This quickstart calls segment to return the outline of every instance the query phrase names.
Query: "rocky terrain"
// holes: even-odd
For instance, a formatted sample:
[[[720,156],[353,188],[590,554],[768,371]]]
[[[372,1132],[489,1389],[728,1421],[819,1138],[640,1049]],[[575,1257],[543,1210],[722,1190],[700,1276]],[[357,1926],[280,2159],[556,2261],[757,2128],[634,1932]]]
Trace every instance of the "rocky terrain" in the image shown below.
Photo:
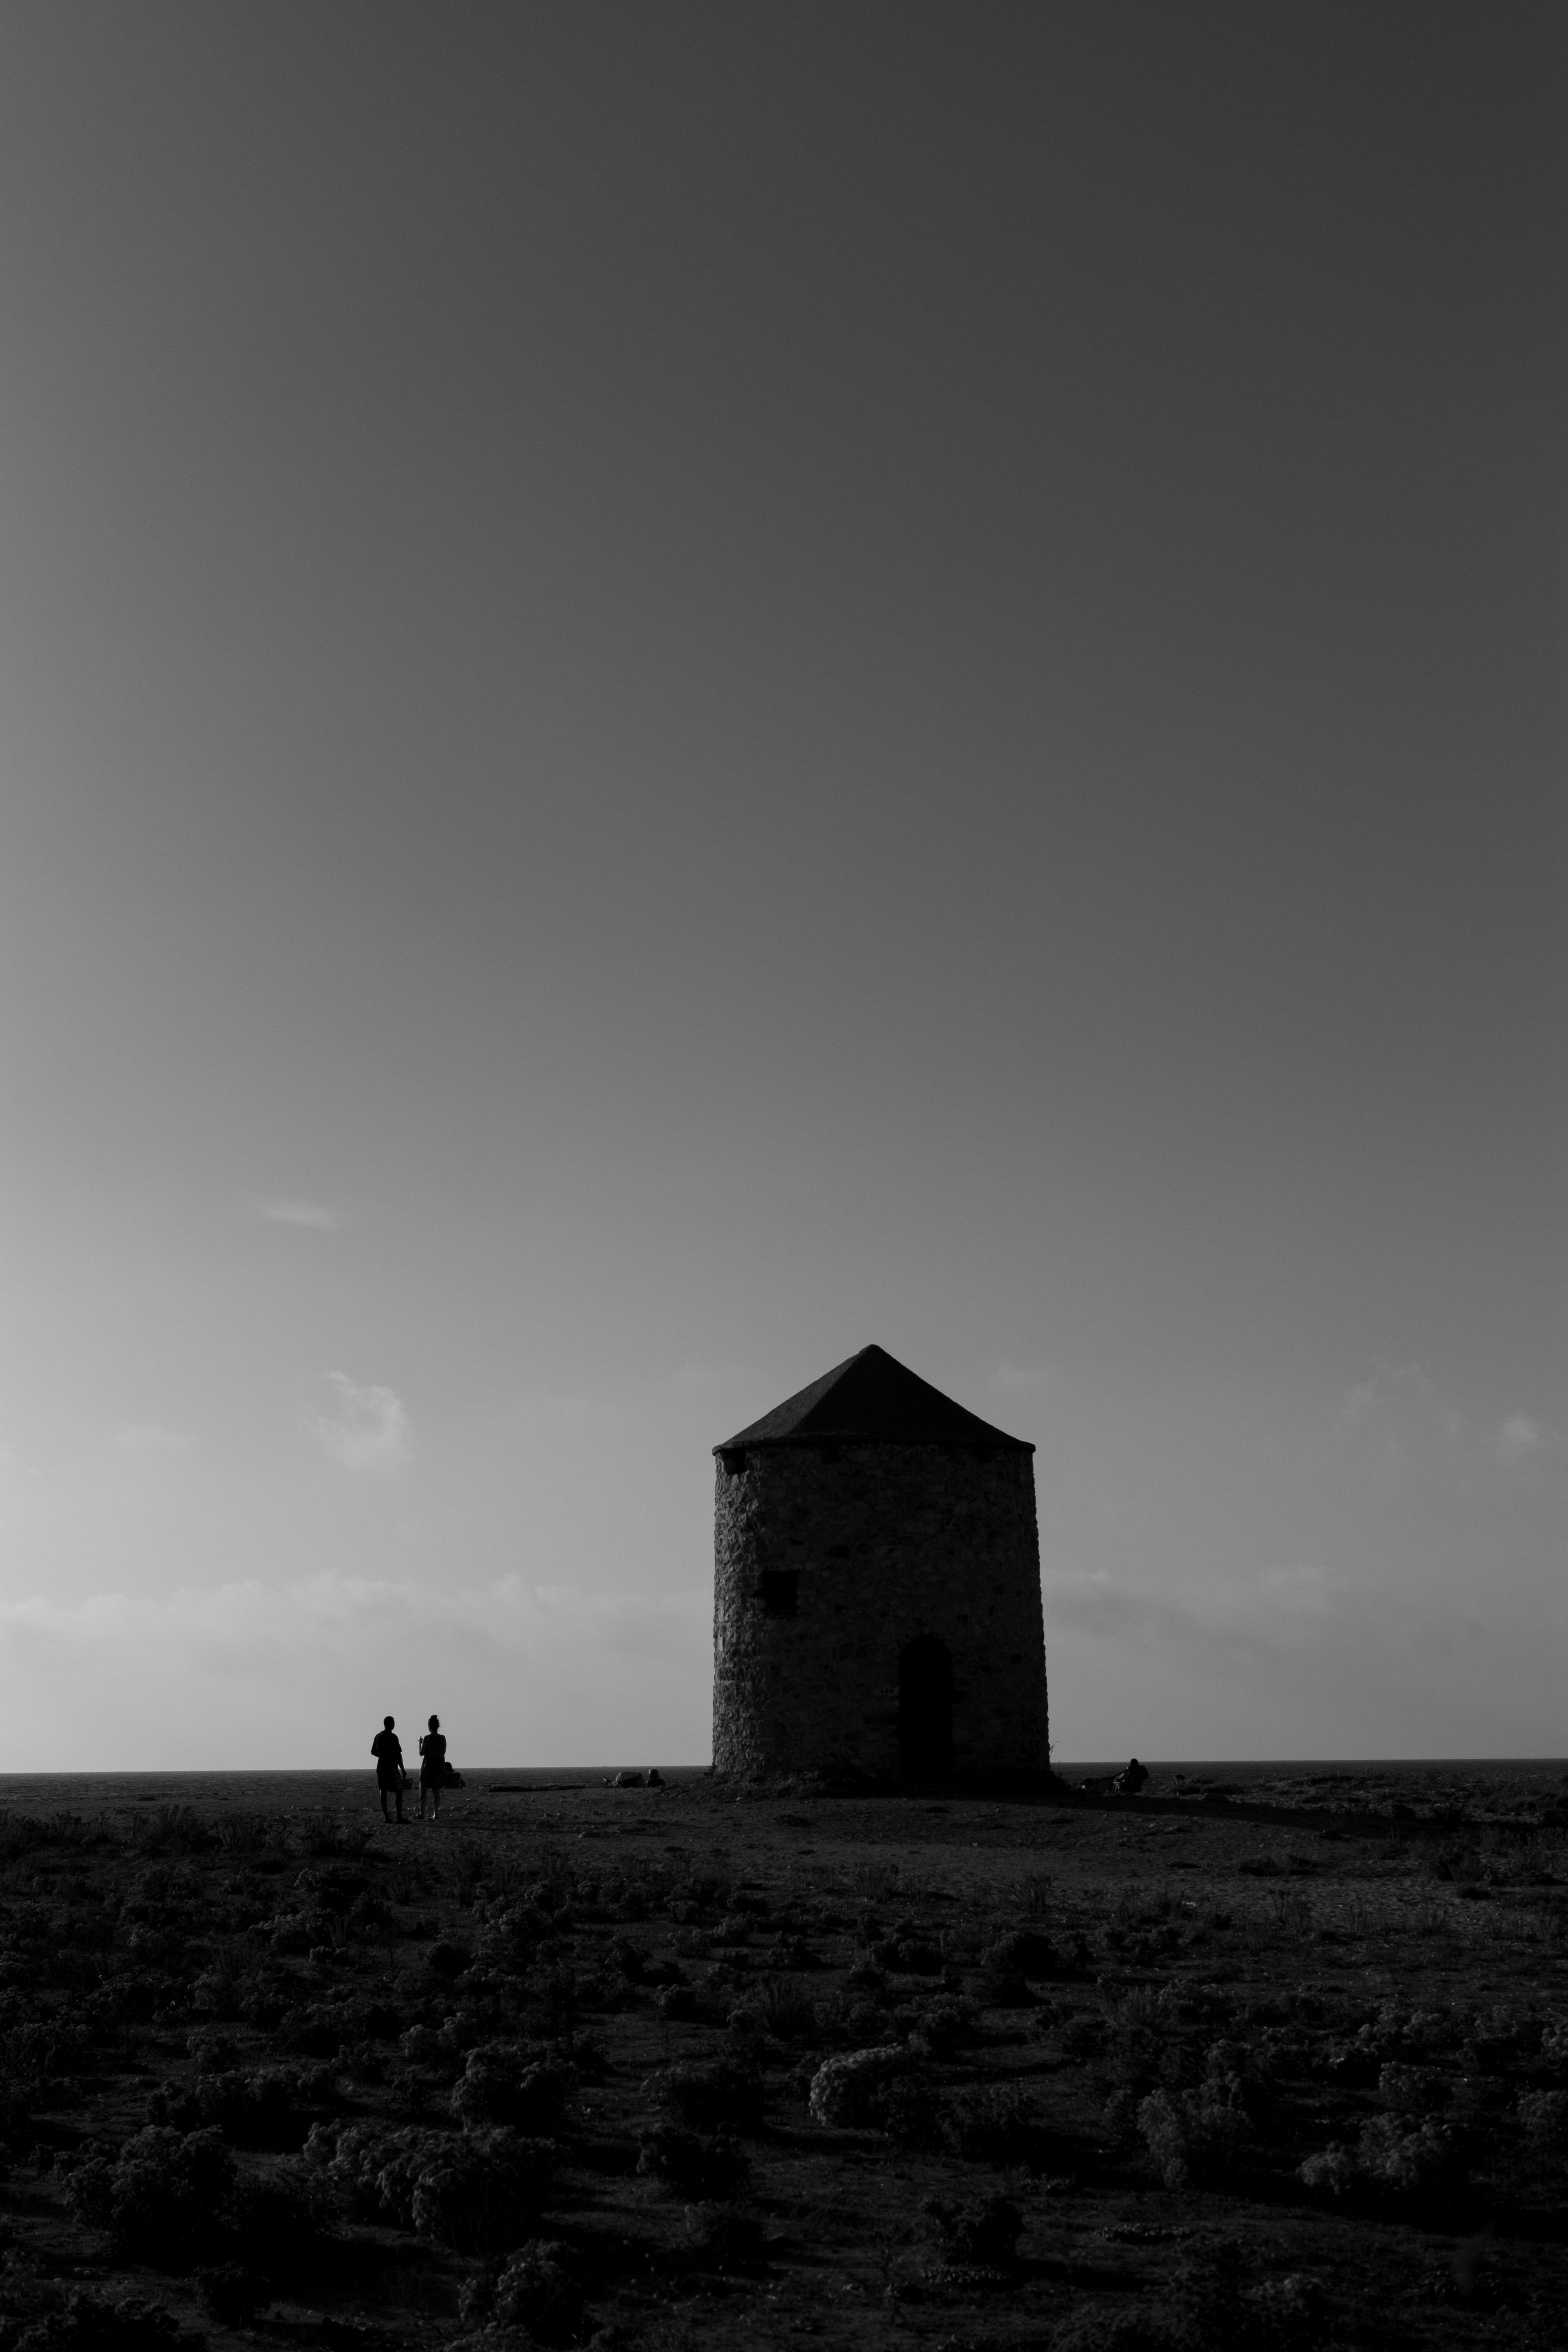
[[[440,1822],[383,1827],[370,1780],[250,1804],[218,1780],[184,1801],[120,1791],[94,1810],[16,1783],[0,1809],[0,2352],[186,2352],[265,2347],[648,2347],[649,2352],[784,2343],[1068,2352],[1568,2345],[1568,1787],[1554,1767],[1480,1778],[1451,1766],[1427,1780],[1342,1772],[1251,1786],[1157,1775],[1141,1799],[1091,1802],[736,1793],[699,1777],[659,1787],[469,1785]]]

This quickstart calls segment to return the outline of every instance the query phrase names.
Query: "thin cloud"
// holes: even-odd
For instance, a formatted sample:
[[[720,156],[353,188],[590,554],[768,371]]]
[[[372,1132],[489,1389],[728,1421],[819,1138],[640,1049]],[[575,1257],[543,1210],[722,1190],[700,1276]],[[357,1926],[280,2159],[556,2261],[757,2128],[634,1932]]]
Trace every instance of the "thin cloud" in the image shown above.
[[[533,1584],[512,1573],[485,1583],[453,1586],[327,1573],[274,1587],[250,1578],[212,1587],[183,1587],[156,1597],[108,1590],[68,1601],[43,1593],[0,1601],[0,1633],[62,1645],[63,1654],[95,1644],[141,1656],[178,1653],[204,1667],[253,1666],[260,1652],[281,1660],[338,1643],[345,1654],[363,1643],[371,1626],[385,1631],[393,1646],[423,1641],[438,1630],[458,1628],[489,1644],[534,1654],[552,1643],[596,1654],[624,1652],[645,1662],[652,1652],[690,1655],[704,1668],[710,1594],[705,1585],[648,1594],[588,1591],[568,1584]]]
[[[1555,1450],[1561,1442],[1554,1432],[1524,1413],[1513,1413],[1505,1419],[1494,1441],[1494,1451],[1506,1465],[1513,1465],[1534,1454]]]
[[[403,1467],[412,1447],[412,1424],[405,1405],[391,1387],[356,1382],[342,1371],[333,1370],[326,1376],[331,1393],[331,1409],[311,1418],[310,1429],[331,1459],[352,1473],[387,1475]]]
[[[291,1761],[363,1762],[371,1729],[389,1709],[412,1723],[437,1704],[459,1739],[463,1761],[684,1760],[702,1755],[711,1597],[705,1585],[641,1595],[530,1584],[516,1575],[468,1585],[324,1574],[278,1586],[255,1579],[150,1596],[107,1590],[71,1599],[43,1592],[0,1600],[0,1759],[11,1769],[216,1768],[282,1751]]]
[[[1439,1390],[1420,1364],[1377,1360],[1371,1375],[1345,1389],[1342,1398],[1342,1416],[1347,1425],[1364,1427],[1398,1417],[1407,1424],[1420,1423],[1436,1429],[1447,1437],[1458,1437],[1465,1426],[1460,1412]]]
[[[342,1213],[323,1204],[300,1198],[264,1196],[255,1199],[251,1204],[255,1213],[265,1221],[303,1231],[327,1233],[340,1230],[343,1223]]]
[[[114,1451],[124,1458],[141,1461],[173,1458],[189,1453],[197,1443],[194,1433],[184,1429],[154,1423],[127,1423],[116,1426],[111,1433],[110,1442]]]
[[[1271,1567],[1245,1580],[1202,1580],[1174,1593],[1152,1591],[1101,1572],[1048,1574],[1041,1578],[1048,1636],[1058,1625],[1110,1643],[1127,1654],[1140,1649],[1167,1657],[1182,1653],[1193,1663],[1287,1668],[1299,1677],[1315,1666],[1327,1673],[1348,1654],[1407,1659],[1415,1650],[1453,1652],[1472,1648],[1485,1630],[1475,1610],[1454,1599],[1424,1598],[1370,1588],[1364,1581],[1308,1563]]]

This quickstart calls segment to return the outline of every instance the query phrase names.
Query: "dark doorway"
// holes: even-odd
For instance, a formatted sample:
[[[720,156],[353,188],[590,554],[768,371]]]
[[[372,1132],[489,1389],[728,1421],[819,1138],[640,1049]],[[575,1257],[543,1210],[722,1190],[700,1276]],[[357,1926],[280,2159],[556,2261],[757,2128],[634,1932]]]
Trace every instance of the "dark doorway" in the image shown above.
[[[900,1662],[899,1742],[900,1777],[910,1780],[931,1780],[950,1778],[952,1765],[952,1680],[951,1654],[944,1644],[933,1636],[921,1635],[904,1646]]]
[[[795,1618],[798,1614],[798,1594],[799,1572],[795,1570],[763,1570],[761,1574],[759,1591],[765,1616],[775,1618]]]

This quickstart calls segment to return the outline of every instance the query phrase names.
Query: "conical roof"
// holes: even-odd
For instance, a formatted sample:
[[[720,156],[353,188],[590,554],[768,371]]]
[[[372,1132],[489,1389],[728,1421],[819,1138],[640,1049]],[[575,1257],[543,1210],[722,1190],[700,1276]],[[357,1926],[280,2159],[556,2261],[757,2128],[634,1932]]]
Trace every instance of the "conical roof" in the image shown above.
[[[1035,1446],[988,1424],[931,1385],[875,1344],[865,1348],[712,1451],[858,1441],[913,1444],[939,1444],[1033,1453]]]

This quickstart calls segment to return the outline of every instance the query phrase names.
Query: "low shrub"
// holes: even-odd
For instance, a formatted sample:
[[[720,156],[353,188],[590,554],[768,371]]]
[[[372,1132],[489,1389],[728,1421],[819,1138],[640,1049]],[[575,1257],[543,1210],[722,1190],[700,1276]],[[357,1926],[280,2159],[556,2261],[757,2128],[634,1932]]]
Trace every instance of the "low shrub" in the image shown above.
[[[837,2038],[850,2050],[884,2046],[899,2040],[899,2031],[893,2012],[879,2001],[868,2000],[845,2000],[841,1997],[837,2008]]]
[[[880,1939],[871,1947],[871,1959],[880,1968],[900,1973],[931,1976],[941,1975],[944,1963],[944,1956],[939,1945],[932,1940],[906,1933],[894,1937]]]
[[[612,1977],[617,1974],[629,1984],[641,1984],[649,1965],[649,1955],[647,1948],[624,1936],[612,1938],[604,1952],[605,1973]]]
[[[1539,2054],[1547,2064],[1554,2068],[1568,2069],[1568,2017],[1552,2011],[1549,2016],[1542,2033],[1539,2047]]]
[[[816,2002],[799,1985],[777,1977],[767,1981],[755,1997],[754,2006],[763,2030],[777,2041],[789,2042],[808,2039],[817,2032],[818,2018]]]
[[[204,2027],[194,2030],[186,2038],[186,2050],[200,2073],[224,2073],[236,2067],[239,2054],[238,2046],[232,2036],[212,2027]]]
[[[1166,2187],[1177,2189],[1213,2180],[1231,2168],[1251,2137],[1245,2110],[1226,2096],[1223,2085],[1210,2082],[1196,2090],[1173,2093],[1158,2089],[1140,2102],[1136,2113],[1137,2126],[1159,2177]]]
[[[385,2054],[374,2042],[367,2041],[343,2042],[336,2054],[336,2071],[355,2084],[380,2085],[385,2083],[387,2076]]]
[[[1106,2005],[1100,2066],[1110,2087],[1135,2100],[1159,2085],[1166,2074],[1173,2047],[1173,2030],[1179,2022],[1176,2005],[1168,1989],[1137,1988]]]
[[[943,2106],[939,2124],[940,2139],[950,2154],[965,2161],[982,2162],[999,2167],[1029,2164],[1044,2154],[1047,2137],[1037,2109],[1024,2093],[1012,2084],[983,2085],[957,2093]]]
[[[571,2086],[570,2075],[561,2067],[540,2062],[519,2043],[481,2044],[468,2053],[464,2071],[450,2095],[453,2118],[468,2130],[503,2125],[536,2137],[548,2137],[558,2126]]]
[[[770,1961],[771,1965],[798,1974],[816,1973],[828,1965],[802,1935],[795,1933],[781,1933]]]
[[[942,2146],[944,2112],[940,2095],[921,2075],[912,2073],[895,2075],[883,2085],[873,2102],[873,2113],[894,2145],[915,2150],[932,2150]]]
[[[275,2290],[284,2282],[308,2272],[315,2262],[331,2219],[329,2200],[318,2175],[296,2158],[264,2175],[240,2174],[227,2208],[235,2259],[272,2283]]]
[[[750,2162],[743,2147],[729,2134],[703,2135],[677,2125],[658,2125],[642,2138],[636,2169],[642,2177],[656,2179],[669,2190],[704,2200],[724,2200],[742,2193],[750,2174]]]
[[[292,1979],[259,1964],[237,1988],[239,2019],[247,2025],[270,2033],[279,2025],[296,1996]]]
[[[1328,2147],[1309,2156],[1300,2166],[1298,2176],[1306,2187],[1318,2193],[1340,2200],[1348,2196],[1358,2179],[1358,2168],[1353,2152],[1343,2142],[1331,2142]]]
[[[529,2006],[542,2033],[563,2036],[571,2032],[577,2021],[582,2003],[576,1981],[567,1969],[558,1966],[532,1971],[529,1980]]]
[[[47,2078],[67,2078],[90,2067],[92,2061],[90,2039],[79,2025],[58,2020],[15,2026],[0,2034],[0,2078],[13,2085],[34,2085]]]
[[[1411,2128],[1406,2118],[1385,2115],[1371,2119],[1363,2127],[1355,2150],[1338,2141],[1304,2159],[1298,2175],[1307,2188],[1337,2200],[1392,2197],[1407,2205],[1443,2207],[1464,2184],[1467,2176],[1461,2142],[1450,2127],[1428,2116]]]
[[[1539,2157],[1568,2157],[1568,2093],[1552,2090],[1522,2094],[1516,2104],[1516,2118],[1527,2147]]]
[[[274,1823],[263,1816],[250,1813],[238,1813],[218,1819],[212,1827],[216,1846],[228,1855],[251,1854],[269,1849],[280,1843],[279,1831]]]
[[[1051,2335],[1051,2352],[1316,2352],[1329,2339],[1323,2297],[1314,2281],[1299,2273],[1259,2281],[1247,2280],[1237,2246],[1220,2241],[1179,2263],[1166,2284],[1165,2294],[1155,2306],[1112,2313],[1084,2306]]]
[[[1368,2179],[1405,2198],[1421,2198],[1458,2187],[1463,2178],[1463,2166],[1458,2140],[1450,2129],[1428,2117],[1412,2129],[1404,2128],[1405,2118],[1390,2116],[1373,2118],[1363,2126],[1358,2155],[1360,2168]]]
[[[973,2003],[952,1996],[940,1996],[900,2014],[901,2020],[907,2020],[910,2045],[917,2054],[939,2060],[945,2059],[975,2031]]]
[[[208,2126],[217,2128],[231,2146],[255,2151],[292,2151],[302,2147],[310,2127],[309,2107],[320,2105],[330,2095],[331,2076],[325,2066],[305,2069],[272,2067],[199,2074],[194,2085],[167,2084],[149,2101],[150,2121],[187,2132]]]
[[[425,2167],[415,2181],[411,2210],[416,2230],[468,2254],[503,2252],[520,2244],[529,2234],[552,2186],[558,2152],[552,2141],[525,2137],[504,2128],[468,2134],[443,2163]]]
[[[981,1958],[983,1966],[1032,1978],[1052,1974],[1057,1963],[1057,1948],[1051,1938],[1034,1927],[1008,1932],[984,1948]]]
[[[949,2263],[1005,2270],[1014,2263],[1024,2224],[1022,2213],[1012,2200],[998,2194],[983,2198],[955,2200],[929,2200],[921,2208]]]
[[[1253,2053],[1242,2042],[1222,2038],[1209,2045],[1204,2054],[1204,2074],[1197,2085],[1180,2087],[1169,2081],[1135,2103],[1124,2093],[1121,2102],[1135,2123],[1150,2157],[1165,2186],[1177,2189],[1216,2180],[1236,2168],[1253,2146],[1257,2128],[1268,2110],[1271,2094],[1253,2070]]]
[[[1088,2305],[1072,2314],[1050,2336],[1051,2352],[1190,2352],[1158,2315],[1136,2312],[1108,2312]]]
[[[1417,2115],[1436,2113],[1450,2103],[1450,2084],[1434,2069],[1389,2062],[1381,2068],[1377,2085],[1379,2096],[1391,2112],[1401,2115]]]
[[[739,2059],[721,2058],[709,2061],[682,2061],[660,2070],[649,2078],[644,2088],[656,2104],[689,2128],[749,2132],[759,2128],[763,2117],[763,2083],[757,2068]]]
[[[1022,1972],[1009,1964],[1005,1956],[1006,1946],[1015,1939],[1007,1938],[1001,1947],[994,1947],[983,1957],[981,1968],[973,1981],[973,1996],[982,2006],[994,2009],[1027,2009],[1036,2006],[1036,1998]]]
[[[83,1849],[100,1847],[110,1842],[101,1826],[72,1812],[63,1812],[47,1819],[22,1814],[10,1814],[0,1826],[0,1864],[8,1864],[45,1848]]]
[[[472,1955],[468,1948],[443,1937],[431,1945],[426,1952],[425,1965],[428,1973],[439,1982],[448,1982],[466,1970],[471,1963]]]
[[[189,1804],[163,1803],[135,1820],[132,1829],[132,1843],[151,1853],[205,1853],[215,1849],[218,1843],[215,1830],[202,1819]]]
[[[412,2199],[415,2180],[426,2165],[438,2163],[452,2143],[450,2136],[416,2126],[390,2131],[370,2122],[342,2126],[318,2123],[309,2134],[304,2151],[304,2162],[319,2171],[340,2210],[351,2220],[413,2228]]]
[[[128,2258],[175,2269],[188,2267],[215,2248],[237,2179],[233,2160],[217,2129],[206,2128],[184,2134],[167,2126],[150,2126],[126,2141],[113,2162],[99,2157],[79,2167],[68,2179],[67,2200],[79,2219],[110,2232],[118,2252]]]
[[[1363,2027],[1352,2037],[1328,2035],[1319,2046],[1310,2072],[1331,2084],[1350,2087],[1371,2087],[1376,2084],[1384,2060],[1372,2028]]]
[[[1177,2264],[1169,2282],[1167,2307],[1154,2316],[1168,2330],[1164,2341],[1178,2352],[1318,2352],[1327,2334],[1321,2294],[1312,2281],[1296,2274],[1284,2279],[1248,2279],[1239,2245],[1223,2240],[1200,2245]]]
[[[373,1826],[342,1822],[328,1818],[318,1818],[306,1823],[300,1834],[302,1850],[310,1858],[324,1860],[360,1861],[374,1841],[376,1832]]]
[[[302,2054],[321,2060],[335,2058],[343,2045],[364,2042],[395,2042],[403,2032],[403,2018],[386,1999],[353,1996],[311,2002],[289,2021],[282,2037],[289,2046]],[[473,2041],[483,2037],[476,2031]]]
[[[482,1964],[508,1973],[521,1972],[531,1966],[543,1945],[558,1932],[556,1921],[549,1911],[524,1900],[490,1907],[479,1937],[478,1952]]]
[[[1502,2072],[1510,2063],[1540,2046],[1542,2032],[1540,2022],[1516,2005],[1500,2003],[1476,2016],[1465,2042],[1467,2062],[1480,2071],[1488,2073]]]
[[[880,2104],[889,2084],[910,2066],[910,2055],[902,2045],[892,2043],[845,2053],[826,2060],[812,2079],[808,2100],[809,2111],[816,2123],[842,2128],[865,2127],[879,2120]]]
[[[14,2352],[174,2352],[183,2342],[195,2352],[203,2339],[182,2336],[174,2315],[160,2303],[138,2296],[110,2298],[74,2289],[58,2307],[41,2314],[9,2339]]]
[[[763,2224],[756,2216],[737,2210],[731,2205],[706,2203],[687,2208],[687,2244],[692,2257],[701,2267],[726,2273],[754,2271],[766,2265],[766,2239]]]
[[[216,2323],[226,2327],[243,2326],[254,2319],[274,2297],[268,2283],[257,2273],[241,2264],[228,2263],[197,2270],[195,2281],[204,2310]]]
[[[322,2172],[333,2195],[350,2217],[413,2230],[468,2253],[505,2252],[527,2238],[552,2184],[558,2151],[552,2141],[522,2137],[506,2128],[479,2129],[458,2136],[415,2126],[390,2131],[366,2123],[342,2127],[318,2125],[306,2143],[306,2160]]]
[[[503,2326],[522,2332],[529,2342],[550,2347],[572,2346],[581,2338],[585,2307],[582,2290],[573,2273],[564,2246],[555,2241],[531,2239],[512,2253],[493,2286],[492,2305],[494,2319]]]

